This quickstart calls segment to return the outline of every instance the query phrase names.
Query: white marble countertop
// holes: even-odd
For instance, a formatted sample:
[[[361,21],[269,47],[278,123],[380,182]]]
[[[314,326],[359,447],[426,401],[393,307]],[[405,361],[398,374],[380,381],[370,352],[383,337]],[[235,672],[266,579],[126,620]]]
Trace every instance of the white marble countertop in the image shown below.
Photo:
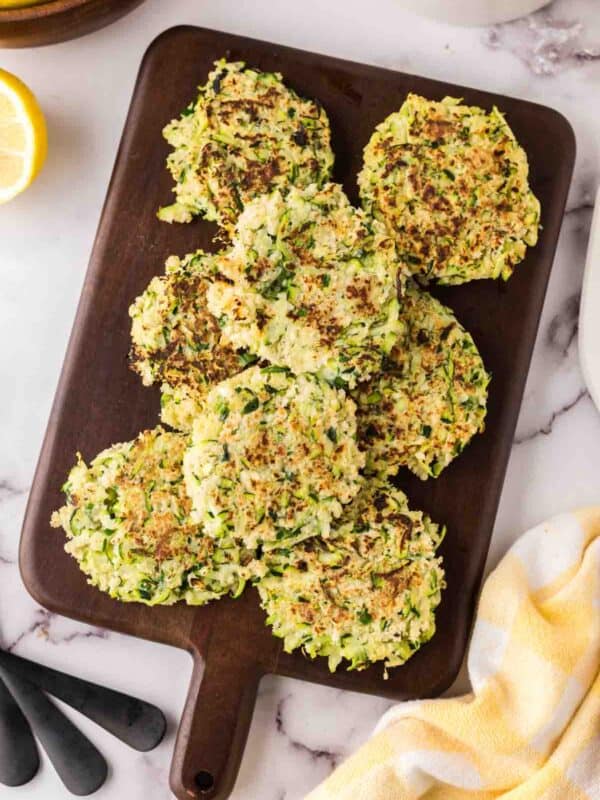
[[[551,105],[567,116],[576,131],[578,151],[576,170],[488,561],[491,567],[521,531],[552,513],[600,501],[600,418],[585,391],[577,360],[577,313],[593,193],[600,174],[600,14],[597,0],[560,0],[531,18],[490,29],[458,29],[411,16],[394,0],[329,0],[270,0],[148,0],[139,9],[111,27],[79,40],[36,50],[0,51],[0,66],[17,73],[34,89],[48,117],[50,142],[49,159],[43,174],[30,190],[0,211],[0,641],[16,652],[127,691],[134,691],[159,704],[169,716],[169,734],[159,749],[145,755],[135,753],[80,717],[77,722],[107,756],[111,766],[109,780],[97,794],[98,800],[159,800],[170,797],[167,778],[175,731],[191,672],[191,659],[184,652],[94,629],[49,614],[35,605],[21,583],[17,563],[17,548],[22,517],[111,169],[140,59],[147,45],[160,31],[179,23],[197,24],[514,95]],[[233,800],[298,800],[365,739],[390,702],[277,678],[264,679]],[[54,800],[69,796],[45,758],[37,778],[17,791],[0,786],[0,798],[20,797],[24,800]]]

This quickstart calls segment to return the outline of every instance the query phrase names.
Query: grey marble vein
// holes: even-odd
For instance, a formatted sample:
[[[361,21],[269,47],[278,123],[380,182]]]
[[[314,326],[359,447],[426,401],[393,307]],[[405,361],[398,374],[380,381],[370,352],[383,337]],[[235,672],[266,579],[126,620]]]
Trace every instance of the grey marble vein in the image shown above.
[[[58,635],[54,634],[49,630],[47,639],[50,643],[58,645],[67,644],[80,639],[97,639],[106,640],[109,636],[109,632],[106,630],[97,628],[80,631],[75,631],[65,635]]]
[[[573,206],[569,205],[564,213],[566,217],[572,216],[576,216],[581,214],[590,213],[593,211],[594,205],[590,200],[585,199]],[[587,194],[587,190],[584,187],[583,192]]]
[[[573,400],[552,413],[549,419],[542,427],[522,436],[517,437],[513,440],[513,444],[518,445],[524,444],[533,440],[540,436],[549,436],[553,431],[556,420],[561,418],[577,406],[585,397],[589,396],[587,389],[582,389]]]
[[[22,488],[16,485],[10,480],[5,478],[0,480],[0,503],[4,502],[5,500],[10,499],[24,495],[29,491],[29,487]]]
[[[63,635],[58,634],[52,631],[52,621],[57,618],[57,615],[45,609],[37,608],[35,612],[34,620],[12,641],[5,647],[9,651],[13,651],[26,639],[33,635],[40,636],[47,642],[54,645],[62,645],[71,643],[75,640],[92,638],[97,639],[106,639],[109,635],[108,631],[98,628],[92,628],[72,631]]]
[[[571,346],[576,339],[578,331],[579,312],[581,293],[577,292],[566,298],[557,314],[551,319],[546,332],[546,342],[549,347],[564,357],[568,357]]]
[[[45,609],[37,608],[33,620],[28,626],[24,628],[18,636],[6,645],[5,649],[10,652],[17,648],[21,643],[25,639],[33,634],[41,633],[45,638],[52,619],[53,614]]]
[[[322,749],[314,749],[303,743],[296,740],[290,735],[286,729],[284,721],[284,708],[289,697],[284,697],[278,702],[275,720],[276,730],[285,737],[293,749],[299,752],[307,755],[314,761],[324,760],[330,765],[331,771],[335,768],[342,758],[341,754]]]

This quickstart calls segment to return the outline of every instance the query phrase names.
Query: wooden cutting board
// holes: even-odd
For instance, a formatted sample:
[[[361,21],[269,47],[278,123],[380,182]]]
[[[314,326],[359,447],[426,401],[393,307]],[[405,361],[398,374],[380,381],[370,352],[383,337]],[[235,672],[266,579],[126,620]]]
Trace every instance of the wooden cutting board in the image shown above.
[[[21,570],[26,586],[39,603],[55,612],[107,628],[185,648],[193,653],[196,665],[175,748],[170,786],[179,798],[226,798],[232,789],[244,747],[260,678],[269,672],[398,699],[437,695],[449,686],[458,671],[468,637],[571,176],[575,150],[573,132],[563,116],[541,105],[189,26],[170,29],[153,42],[143,60],[110,185],[28,505],[21,541]],[[498,104],[530,157],[532,188],[541,201],[543,229],[538,243],[508,283],[483,281],[433,292],[454,309],[475,340],[492,375],[487,428],[436,481],[421,482],[404,470],[398,480],[413,505],[449,527],[443,549],[448,584],[437,616],[438,630],[433,640],[385,681],[379,665],[362,672],[329,673],[324,659],[309,661],[299,653],[287,655],[265,625],[255,590],[249,588],[240,600],[223,600],[199,609],[185,607],[155,608],[117,603],[88,585],[73,560],[63,552],[64,535],[49,528],[50,512],[62,504],[60,487],[79,449],[87,460],[112,443],[133,438],[141,429],[157,425],[159,408],[158,390],[144,388],[128,367],[129,331],[128,307],[171,253],[183,254],[199,247],[213,249],[214,226],[199,220],[184,226],[161,224],[154,215],[158,207],[170,201],[171,179],[163,165],[168,151],[160,129],[194,98],[196,86],[204,81],[213,61],[224,55],[266,70],[278,70],[300,94],[320,100],[330,117],[336,156],[335,176],[356,201],[356,177],[363,148],[376,124],[400,106],[409,90],[438,100],[448,93],[489,109]]]

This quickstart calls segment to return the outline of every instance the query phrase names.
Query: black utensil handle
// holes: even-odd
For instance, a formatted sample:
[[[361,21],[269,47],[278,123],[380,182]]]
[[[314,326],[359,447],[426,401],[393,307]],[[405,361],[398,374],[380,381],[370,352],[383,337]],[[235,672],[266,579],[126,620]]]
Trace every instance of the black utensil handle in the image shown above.
[[[22,785],[30,781],[35,775],[39,768],[39,757],[36,745],[29,725],[23,714],[3,682],[0,679],[0,783],[13,787]]]
[[[26,717],[64,784],[73,794],[82,796],[90,794],[98,789],[105,781],[107,774],[107,765],[103,757],[95,747],[46,696],[38,687],[0,666],[0,675]]]
[[[0,666],[37,685],[45,691],[61,700],[92,720],[118,738],[139,751],[148,751],[157,746],[163,738],[166,728],[166,721],[164,715],[156,706],[136,698],[35,663],[10,653],[0,650]]]

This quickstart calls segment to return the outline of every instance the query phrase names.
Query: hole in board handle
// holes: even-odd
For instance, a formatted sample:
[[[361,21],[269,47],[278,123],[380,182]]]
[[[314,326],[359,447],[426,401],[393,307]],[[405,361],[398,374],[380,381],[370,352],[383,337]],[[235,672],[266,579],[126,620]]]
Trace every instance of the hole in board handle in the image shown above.
[[[195,777],[195,784],[199,789],[201,793],[207,793],[213,788],[214,784],[214,778],[212,774],[208,771],[204,770],[200,770]]]

